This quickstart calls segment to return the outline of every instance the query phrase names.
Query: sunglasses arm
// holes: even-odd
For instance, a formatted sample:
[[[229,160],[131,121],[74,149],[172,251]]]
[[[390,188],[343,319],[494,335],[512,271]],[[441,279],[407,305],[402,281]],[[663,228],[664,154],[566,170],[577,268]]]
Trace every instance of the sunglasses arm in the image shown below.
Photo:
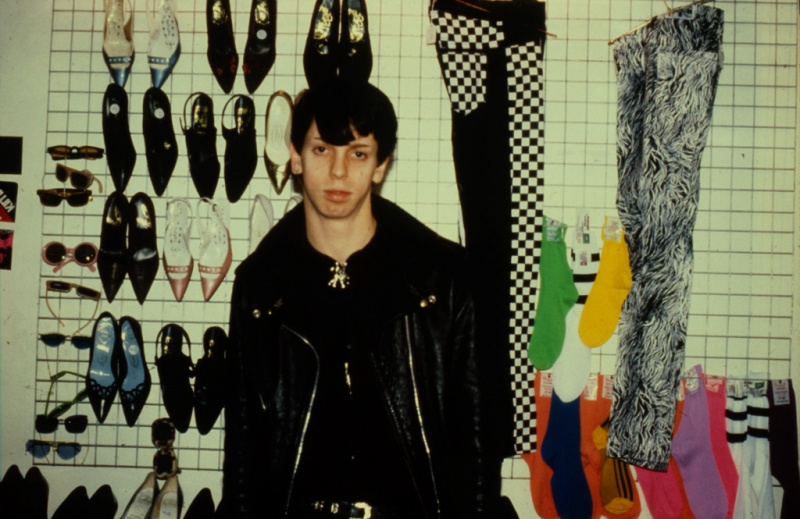
[[[71,335],[75,335],[85,328],[90,324],[93,322],[99,308],[99,299],[95,301],[96,305],[92,315],[87,322],[82,325],[74,331]]]
[[[65,323],[60,318],[54,311],[51,306],[49,300],[49,291],[48,289],[45,293],[46,304],[48,309],[53,317],[57,320],[60,326],[65,326]]]

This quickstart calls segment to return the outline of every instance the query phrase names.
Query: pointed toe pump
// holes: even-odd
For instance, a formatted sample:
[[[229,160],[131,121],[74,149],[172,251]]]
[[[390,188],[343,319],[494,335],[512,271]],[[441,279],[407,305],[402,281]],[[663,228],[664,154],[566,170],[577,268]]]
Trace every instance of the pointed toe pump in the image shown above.
[[[199,197],[213,198],[220,175],[220,164],[216,147],[217,128],[215,127],[213,102],[210,96],[201,92],[190,94],[185,103],[183,111],[182,128],[185,138],[188,155],[190,175]],[[186,110],[191,101],[191,115],[187,119]],[[189,125],[185,125],[185,120],[189,120]]]
[[[270,181],[277,194],[281,194],[291,175],[289,170],[291,121],[293,108],[292,98],[285,91],[278,91],[273,93],[268,102],[266,115],[265,132],[264,160]]]
[[[235,124],[230,127],[225,127],[224,122],[222,132],[226,142],[225,159],[225,168],[224,172],[226,193],[228,200],[233,203],[238,201],[244,193],[253,177],[258,161],[256,145],[255,114],[255,106],[251,97],[243,95],[237,95],[229,99],[224,108],[222,116],[224,121],[227,108],[232,103],[232,116]]]
[[[339,0],[317,0],[312,14],[312,18],[304,50],[303,58],[304,74],[310,87],[323,82],[337,75],[338,59],[337,52],[339,35],[340,15]]]
[[[183,433],[188,430],[190,423],[194,405],[194,396],[189,378],[194,376],[192,359],[183,352],[183,346],[184,340],[191,356],[191,345],[188,334],[179,324],[171,323],[166,325],[160,330],[156,340],[156,346],[160,351],[155,360],[159,378],[163,403],[169,417],[177,430]]]
[[[219,85],[226,94],[231,92],[234,83],[239,61],[234,38],[229,0],[207,0],[206,14],[208,39],[207,58],[213,74]]]
[[[215,506],[212,493],[209,488],[206,487],[201,489],[192,501],[187,510],[184,519],[213,519],[215,512]]]
[[[347,79],[358,82],[367,82],[372,70],[373,61],[368,26],[366,0],[343,0],[342,25],[342,32],[339,47],[339,74]]]
[[[269,199],[263,194],[257,194],[254,200],[249,219],[249,253],[252,254],[256,249],[262,240],[272,228],[274,223],[274,211],[273,206]]]
[[[124,87],[127,81],[135,56],[133,40],[133,18],[129,0],[105,0],[105,20],[102,51],[104,60],[114,82],[117,86]]]
[[[93,411],[98,421],[103,424],[110,411],[119,387],[119,368],[120,340],[119,327],[115,318],[108,312],[103,312],[96,321],[93,329],[88,370],[85,379],[86,390]]]
[[[232,253],[227,214],[219,203],[206,199],[201,199],[198,203],[197,216],[197,225],[201,240],[198,263],[204,300],[209,301],[222,282],[230,268],[232,260]]]
[[[163,262],[165,271],[173,293],[178,302],[182,301],[184,295],[193,270],[194,261],[190,249],[190,243],[192,219],[192,207],[185,198],[174,198],[167,205],[167,221],[165,233],[163,252]]]
[[[106,152],[108,170],[117,191],[124,192],[133,172],[136,161],[136,151],[131,136],[128,117],[128,99],[126,91],[120,86],[115,83],[110,83],[105,91],[103,102],[102,126]]]
[[[166,480],[154,503],[152,512],[151,519],[171,519],[180,517],[183,505],[183,494],[179,484],[177,475],[173,475]]]
[[[253,95],[271,69],[275,61],[276,19],[276,0],[253,0],[251,6],[250,21],[243,62],[243,73],[246,87],[249,93]]]
[[[159,256],[156,235],[156,216],[152,201],[148,195],[140,192],[134,195],[130,201],[130,210],[128,234],[129,246],[128,245],[129,261],[128,273],[136,297],[140,304],[143,304],[157,273],[159,265]]]
[[[204,355],[196,361],[195,372],[195,418],[197,429],[201,435],[207,434],[213,427],[219,417],[224,405],[224,360],[227,347],[227,335],[222,328],[215,326],[207,329],[204,335],[203,345]]]
[[[152,87],[145,92],[143,111],[143,131],[146,157],[149,175],[156,194],[160,197],[165,192],[178,158],[178,148],[172,122],[171,109],[168,96],[158,88]]]
[[[142,519],[151,517],[152,508],[159,491],[158,482],[154,472],[149,472],[142,483],[134,493],[123,513],[120,519]]]
[[[148,62],[151,74],[152,87],[160,89],[175,67],[181,53],[180,35],[176,15],[176,0],[161,0],[161,4],[157,13],[153,13],[148,10],[148,18],[150,30],[150,38],[148,52]]]
[[[144,353],[144,343],[140,323],[130,316],[123,316],[119,322],[119,326],[122,354],[120,361],[126,367],[119,371],[125,373],[120,382],[119,393],[120,400],[127,425],[131,427],[134,426],[148,398],[151,388],[151,377],[146,365]]]
[[[108,302],[112,303],[123,283],[128,270],[128,258],[127,237],[128,219],[130,211],[128,199],[122,193],[114,191],[106,200],[100,234],[100,244],[98,252],[97,267],[103,288]]]

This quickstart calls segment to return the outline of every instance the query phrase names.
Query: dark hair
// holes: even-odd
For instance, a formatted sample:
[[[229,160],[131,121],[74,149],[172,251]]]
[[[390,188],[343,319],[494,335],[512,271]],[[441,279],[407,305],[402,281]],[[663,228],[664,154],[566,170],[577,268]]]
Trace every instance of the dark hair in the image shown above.
[[[381,163],[393,153],[397,140],[397,119],[392,103],[384,93],[376,87],[366,82],[353,82],[336,77],[317,85],[301,93],[293,111],[291,134],[291,141],[297,151],[301,150],[312,121],[316,121],[321,136],[324,141],[334,145],[344,145],[355,139],[354,131],[360,136],[373,135],[378,144],[378,162]]]

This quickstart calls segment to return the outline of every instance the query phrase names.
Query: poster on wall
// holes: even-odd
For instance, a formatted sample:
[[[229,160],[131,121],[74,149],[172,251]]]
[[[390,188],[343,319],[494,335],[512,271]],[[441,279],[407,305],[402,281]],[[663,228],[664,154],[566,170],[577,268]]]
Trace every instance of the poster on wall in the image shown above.
[[[12,250],[14,231],[9,229],[0,229],[0,269],[7,270],[11,270]]]
[[[21,174],[22,158],[22,137],[18,137],[0,136],[0,173],[7,174]]]
[[[11,182],[6,182],[0,181],[0,222],[15,222],[16,204],[18,188],[17,183]]]

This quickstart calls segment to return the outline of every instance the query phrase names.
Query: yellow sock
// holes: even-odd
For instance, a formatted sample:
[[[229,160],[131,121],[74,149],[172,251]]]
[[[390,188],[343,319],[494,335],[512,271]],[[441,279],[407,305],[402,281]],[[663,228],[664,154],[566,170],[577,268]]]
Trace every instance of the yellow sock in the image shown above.
[[[579,335],[583,343],[589,347],[596,347],[605,343],[612,335],[617,325],[621,313],[622,305],[631,287],[631,273],[627,246],[621,226],[615,225],[607,216],[603,231],[603,238],[604,242],[597,276],[588,296],[579,325]]]

